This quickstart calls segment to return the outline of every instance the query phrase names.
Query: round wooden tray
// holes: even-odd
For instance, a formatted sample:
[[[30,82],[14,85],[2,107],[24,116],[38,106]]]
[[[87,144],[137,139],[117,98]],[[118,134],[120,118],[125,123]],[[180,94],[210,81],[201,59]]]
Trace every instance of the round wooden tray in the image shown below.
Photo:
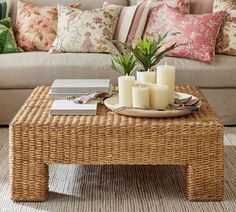
[[[176,110],[178,109],[165,110],[161,111],[161,110],[150,110],[131,108],[120,108],[119,105],[119,100],[118,95],[115,95],[111,97],[106,99],[104,102],[105,106],[109,109],[117,113],[122,115],[134,117],[153,118],[170,118],[183,116],[191,114],[192,112],[188,110]],[[189,94],[183,93],[179,93],[175,92],[177,93],[175,94],[178,99],[185,99],[191,96],[193,100],[198,98]],[[200,110],[201,104],[200,100],[199,103],[197,106],[198,110],[199,108]]]

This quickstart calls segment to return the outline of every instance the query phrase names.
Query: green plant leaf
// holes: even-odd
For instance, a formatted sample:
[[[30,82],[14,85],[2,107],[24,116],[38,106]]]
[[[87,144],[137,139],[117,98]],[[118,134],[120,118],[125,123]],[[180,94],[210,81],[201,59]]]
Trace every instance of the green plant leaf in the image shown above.
[[[141,38],[136,40],[134,48],[132,44],[128,43],[119,42],[123,47],[131,52],[134,56],[138,64],[140,64],[141,68],[145,71],[151,70],[152,67],[159,63],[162,58],[170,51],[174,49],[183,44],[177,45],[176,43],[168,47],[164,48],[164,45],[166,45],[165,41],[170,33],[171,32],[167,32],[163,35],[158,35],[156,39],[149,37],[145,37],[141,39]],[[120,60],[116,62],[120,63]]]
[[[127,54],[123,54],[113,55],[112,57],[112,61],[111,68],[116,71],[122,74],[127,75],[131,75],[133,70],[136,65],[136,61],[133,55],[129,53]],[[116,66],[118,65],[119,67]]]

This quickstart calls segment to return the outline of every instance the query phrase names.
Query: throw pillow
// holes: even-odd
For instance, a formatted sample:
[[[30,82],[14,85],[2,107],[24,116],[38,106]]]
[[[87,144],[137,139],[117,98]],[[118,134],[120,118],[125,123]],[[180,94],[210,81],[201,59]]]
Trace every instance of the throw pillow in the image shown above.
[[[19,53],[20,51],[20,49],[18,48],[14,37],[11,22],[11,20],[8,16],[8,18],[0,20],[0,54],[7,53]]]
[[[215,12],[222,11],[226,11],[227,14],[220,31],[217,42],[216,51],[218,53],[232,55],[236,56],[236,1],[234,0],[215,0],[214,3],[213,11]]]
[[[152,2],[152,8],[157,6],[161,3],[164,3],[174,8],[178,8],[181,11],[186,13],[190,13],[190,1],[192,0],[152,0],[153,4]],[[145,0],[138,0],[137,3],[139,3]]]
[[[3,0],[5,1],[0,2],[0,20],[3,19],[7,18],[9,15],[9,13],[10,5],[8,0]]]
[[[163,34],[167,32],[176,33],[178,34],[175,36],[169,36],[167,39],[169,44],[177,43],[178,44],[185,44],[169,52],[168,56],[181,57],[188,58],[202,61],[211,63],[215,61],[215,51],[216,41],[225,12],[221,12],[209,14],[200,15],[186,14],[182,13],[177,9],[171,7],[167,5],[162,5],[152,10],[148,20],[144,35],[145,36],[157,37],[158,34]]]
[[[59,5],[58,8],[58,33],[50,52],[91,52],[116,53],[118,52],[112,42],[114,32],[121,8],[121,6],[114,6],[106,8],[101,8],[83,11],[78,9],[73,9],[70,7]]]
[[[145,26],[147,18],[151,4],[151,1],[147,0],[149,1],[143,1],[140,3],[136,5],[124,7],[122,7],[119,17],[119,18],[115,31],[113,39],[116,40],[123,42],[131,42],[136,39],[141,37],[143,33]],[[104,3],[104,8],[111,6],[113,5],[109,3]]]
[[[56,37],[57,31],[58,14],[57,10],[57,6],[43,6],[43,7],[30,4],[22,1],[17,1],[17,9],[16,32],[16,39],[19,46],[26,51],[37,51],[35,50],[44,51],[48,51]],[[81,6],[79,4],[69,5],[77,8]]]

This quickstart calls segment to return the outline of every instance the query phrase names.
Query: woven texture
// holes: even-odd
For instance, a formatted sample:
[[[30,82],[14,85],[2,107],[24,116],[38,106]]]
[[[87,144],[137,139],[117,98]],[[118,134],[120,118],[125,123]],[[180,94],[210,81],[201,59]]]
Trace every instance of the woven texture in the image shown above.
[[[16,203],[10,200],[9,169],[9,139],[8,128],[0,128],[0,186],[1,184],[0,195],[1,198],[0,205],[1,212],[72,212],[155,212],[235,212],[236,204],[236,159],[235,155],[236,151],[236,127],[230,128],[225,128],[225,190],[224,201],[218,202],[189,202],[184,196],[184,181],[185,171],[183,167],[179,166],[125,166],[121,165],[116,166],[110,165],[105,166],[91,165],[49,165],[49,199],[45,202],[24,202]]]
[[[202,107],[199,113],[180,118],[168,119],[150,119],[132,118],[115,114],[107,110],[104,106],[100,105],[98,111],[97,116],[50,116],[49,111],[52,101],[47,96],[49,91],[49,87],[40,87],[36,88],[30,97],[15,117],[10,126],[10,169],[11,199],[21,201],[42,201],[46,199],[48,194],[48,165],[53,163],[68,164],[104,164],[169,165],[182,165],[186,167],[186,193],[189,200],[222,200],[223,196],[223,182],[224,176],[223,167],[223,127],[209,105],[200,92],[194,87],[178,87],[176,91],[189,93],[199,97],[202,102]]]

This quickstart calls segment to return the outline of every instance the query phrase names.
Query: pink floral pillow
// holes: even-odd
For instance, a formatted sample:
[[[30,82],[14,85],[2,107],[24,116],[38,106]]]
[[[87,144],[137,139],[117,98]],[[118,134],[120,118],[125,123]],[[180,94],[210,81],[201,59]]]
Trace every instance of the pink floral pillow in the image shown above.
[[[180,57],[203,61],[211,63],[215,61],[215,52],[216,40],[221,26],[222,20],[225,14],[224,12],[211,13],[211,14],[198,15],[186,14],[182,13],[177,9],[171,7],[165,4],[155,8],[150,12],[145,31],[143,36],[150,36],[155,38],[159,34],[163,34],[167,32],[177,33],[177,35],[173,35],[168,37],[168,45],[174,43],[181,44],[185,44],[169,52],[168,56]]]
[[[153,4],[152,2],[152,8],[164,3],[174,8],[178,8],[181,11],[186,13],[190,13],[190,0],[152,0]],[[137,3],[139,3],[145,0],[138,0]]]
[[[33,5],[22,1],[17,1],[17,9],[16,32],[16,39],[19,47],[26,51],[37,51],[35,50],[44,51],[48,51],[57,35],[57,29],[58,15],[57,6],[46,6],[42,7]],[[71,7],[79,8],[81,4],[72,4]]]

